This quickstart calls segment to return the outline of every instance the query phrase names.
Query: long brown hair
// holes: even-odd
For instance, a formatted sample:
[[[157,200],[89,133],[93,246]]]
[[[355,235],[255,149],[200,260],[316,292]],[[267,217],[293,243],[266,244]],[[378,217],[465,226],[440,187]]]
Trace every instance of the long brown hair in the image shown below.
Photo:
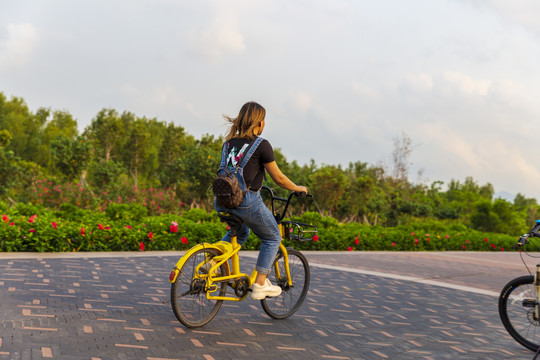
[[[259,126],[261,122],[265,119],[266,111],[263,106],[255,102],[248,102],[243,105],[237,117],[233,118],[224,115],[224,117],[231,125],[226,137],[227,141],[234,137],[249,139],[254,138],[253,130]]]

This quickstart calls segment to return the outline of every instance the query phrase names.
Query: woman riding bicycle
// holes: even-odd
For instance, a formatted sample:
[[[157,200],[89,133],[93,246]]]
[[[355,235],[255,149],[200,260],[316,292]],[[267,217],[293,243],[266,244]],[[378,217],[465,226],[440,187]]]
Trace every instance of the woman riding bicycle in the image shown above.
[[[271,284],[267,277],[277,253],[281,239],[279,228],[272,213],[265,205],[259,191],[262,185],[265,169],[278,186],[291,191],[307,193],[307,188],[303,186],[298,186],[282,173],[275,161],[273,149],[268,140],[263,140],[244,167],[243,176],[248,190],[241,205],[233,209],[227,209],[215,204],[216,210],[220,212],[227,212],[237,216],[244,222],[237,232],[237,240],[240,245],[247,239],[251,229],[262,242],[256,264],[257,276],[253,285],[250,298],[254,300],[261,300],[268,296],[273,297],[279,295],[282,291],[280,287]],[[239,161],[253,139],[261,135],[265,126],[265,108],[254,102],[248,102],[242,106],[237,118],[224,117],[231,125],[225,139],[228,144],[228,151],[225,155],[228,166],[236,166]],[[222,240],[231,242],[231,232],[229,231]]]

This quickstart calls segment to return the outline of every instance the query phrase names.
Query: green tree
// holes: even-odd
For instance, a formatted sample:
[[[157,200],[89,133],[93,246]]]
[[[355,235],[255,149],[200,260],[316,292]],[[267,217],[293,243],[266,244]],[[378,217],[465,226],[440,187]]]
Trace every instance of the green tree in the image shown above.
[[[106,162],[110,161],[112,157],[119,154],[115,154],[114,150],[119,150],[119,140],[123,137],[124,133],[122,123],[117,111],[113,109],[101,109],[98,113],[89,126],[85,130],[85,134],[93,144],[95,154],[94,155],[96,159],[102,159]]]
[[[348,182],[343,170],[338,166],[326,165],[315,171],[312,176],[310,181],[313,192],[317,197],[317,201],[320,206],[322,211],[322,215],[326,214],[333,215],[337,210],[341,198],[348,186]]]
[[[34,161],[38,152],[38,147],[41,140],[41,136],[42,128],[46,122],[46,118],[42,116],[37,116],[31,113],[28,107],[23,99],[15,97],[8,101],[3,93],[0,93],[0,129],[7,130],[12,135],[12,139],[5,150],[12,150],[14,154],[24,160],[30,161]]]
[[[41,139],[38,147],[38,151],[35,157],[35,162],[53,172],[55,163],[51,156],[51,144],[57,139],[61,137],[71,140],[74,140],[78,135],[78,129],[76,120],[73,119],[72,115],[64,111],[53,111],[51,120],[47,121],[41,132]],[[47,119],[51,111],[47,109],[38,109],[39,117]]]
[[[174,123],[169,123],[166,130],[164,134],[163,141],[160,150],[159,156],[161,164],[165,165],[169,165],[173,163],[175,159],[182,155],[184,153],[187,134],[185,132],[184,128],[180,126],[175,126]],[[192,142],[194,140],[191,138]]]
[[[3,148],[9,145],[9,144],[12,139],[12,137],[8,130],[0,130],[0,148]]]
[[[109,189],[109,186],[113,185],[117,185],[121,175],[126,173],[126,169],[121,162],[113,160],[107,162],[104,160],[94,160],[89,163],[88,168],[88,181],[92,184],[102,187],[105,189]]]
[[[91,145],[82,137],[78,137],[74,139],[70,139],[64,136],[61,136],[52,141],[51,146],[51,152],[55,165],[66,178],[69,181],[73,180],[79,177],[84,169],[85,169],[90,158],[90,153]]]
[[[135,187],[138,187],[139,181],[139,173],[141,170],[144,163],[148,157],[149,153],[149,148],[151,136],[147,128],[145,119],[136,119],[128,130],[126,140],[123,145],[123,149],[122,153],[124,158],[124,162],[127,166],[129,172],[133,179]]]
[[[210,189],[212,182],[216,175],[221,156],[221,151],[222,139],[216,139],[210,135],[205,135],[190,148],[188,150],[185,155],[177,159],[173,168],[178,177],[178,183],[177,192],[182,201],[190,203],[192,207],[199,206],[209,208],[213,205],[211,203],[212,195]]]
[[[519,193],[515,196],[514,203],[514,208],[519,211],[523,213],[527,224],[533,224],[538,218],[540,214],[540,210],[536,199],[532,198],[526,198],[523,194]]]

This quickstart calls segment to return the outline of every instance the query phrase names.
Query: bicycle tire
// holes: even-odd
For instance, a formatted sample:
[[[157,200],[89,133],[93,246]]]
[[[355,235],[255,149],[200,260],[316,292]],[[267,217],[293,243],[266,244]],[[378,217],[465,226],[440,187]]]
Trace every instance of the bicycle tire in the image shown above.
[[[504,286],[499,299],[499,315],[504,326],[508,332],[518,343],[532,351],[537,351],[540,346],[540,322],[534,319],[535,306],[536,300],[536,289],[534,285],[534,276],[523,276],[514,279]]]
[[[196,267],[203,262],[207,261],[215,256],[219,255],[218,250],[209,248],[198,250],[187,259],[180,270],[175,282],[171,284],[171,302],[173,311],[176,317],[181,323],[190,328],[200,327],[211,321],[216,315],[222,304],[223,300],[209,300],[206,296],[206,281],[202,279],[197,280],[195,276]],[[227,283],[215,284],[220,286],[219,292],[219,296],[224,296],[226,292]],[[228,275],[226,264],[222,264],[219,268],[223,276]]]
[[[268,277],[272,283],[281,287],[283,292],[277,297],[267,297],[261,301],[262,308],[269,316],[275,319],[284,319],[290,316],[298,310],[302,304],[308,292],[310,281],[310,269],[307,260],[302,253],[294,249],[287,249],[292,286],[289,286],[287,281],[284,263],[284,258],[281,250],[278,254],[275,260],[274,265]],[[277,275],[276,268],[279,269],[280,278]]]

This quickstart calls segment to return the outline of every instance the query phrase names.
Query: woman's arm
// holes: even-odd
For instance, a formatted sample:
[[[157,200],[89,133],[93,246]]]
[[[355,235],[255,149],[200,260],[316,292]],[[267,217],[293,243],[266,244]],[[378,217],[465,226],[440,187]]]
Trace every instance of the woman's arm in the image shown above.
[[[263,165],[265,169],[276,184],[281,187],[290,191],[303,192],[307,194],[308,190],[305,186],[298,186],[291,181],[287,176],[282,173],[275,161]]]

